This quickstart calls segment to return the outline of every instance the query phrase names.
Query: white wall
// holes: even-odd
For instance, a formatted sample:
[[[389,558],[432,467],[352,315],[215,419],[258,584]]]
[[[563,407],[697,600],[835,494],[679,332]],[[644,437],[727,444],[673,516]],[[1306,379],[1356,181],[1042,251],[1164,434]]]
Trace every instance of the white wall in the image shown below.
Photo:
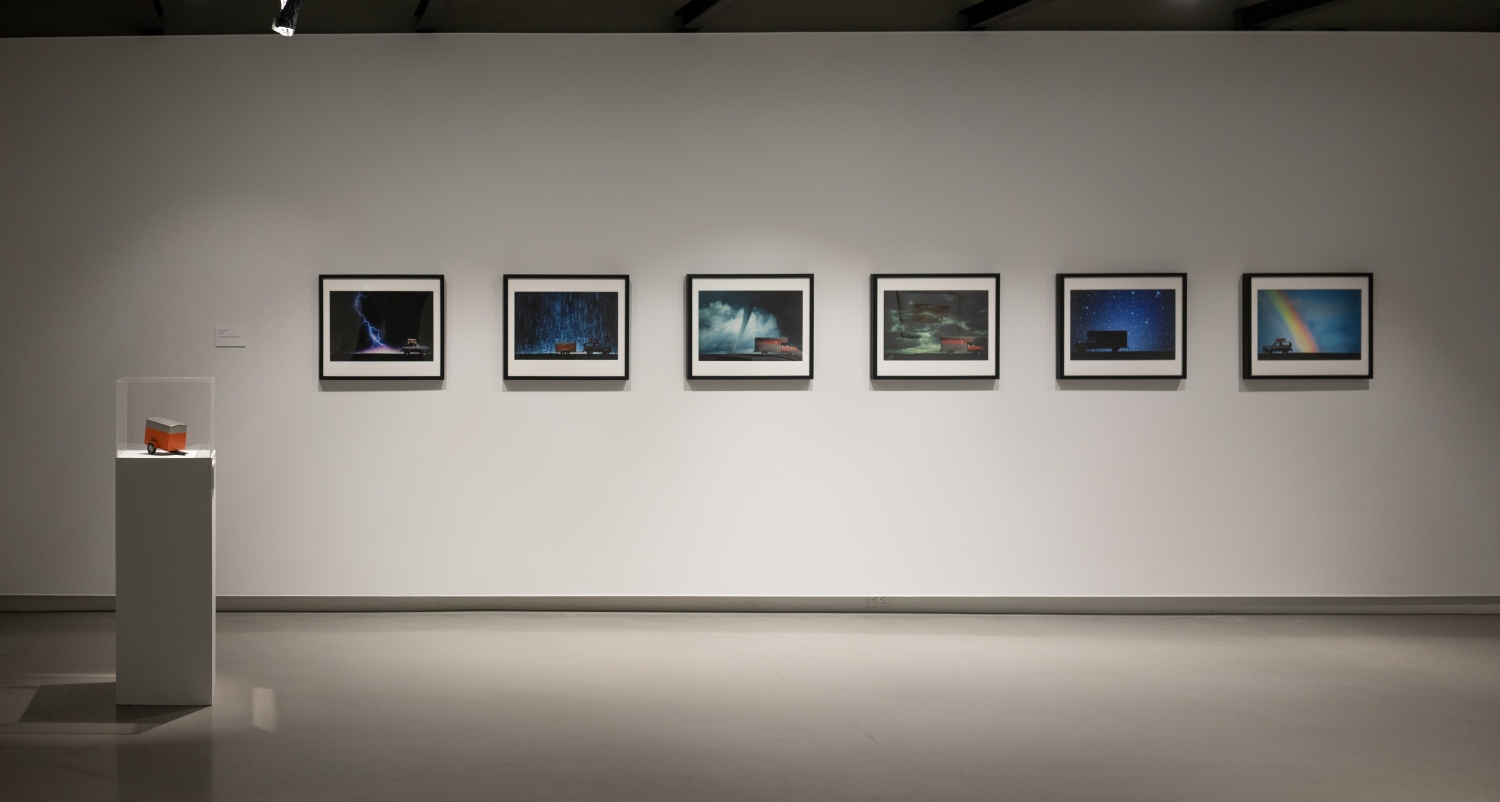
[[[994,33],[984,34],[209,37],[0,41],[0,377],[0,593],[112,593],[112,381],[119,376],[218,376],[220,592],[230,594],[1229,594],[1492,594],[1500,592],[1500,319],[1500,39],[1493,35]],[[1376,273],[1376,379],[1366,384],[1254,390],[1237,379],[1238,278],[1243,271],[1372,270]],[[1189,273],[1189,377],[1177,390],[1059,386],[1053,377],[1053,274],[1143,269]],[[996,387],[872,387],[867,375],[869,272],[994,270],[1002,273],[1001,379]],[[449,381],[439,390],[321,388],[316,377],[315,276],[342,272],[442,272],[448,277]],[[813,271],[817,277],[817,378],[801,390],[684,383],[682,275],[726,271]],[[505,386],[500,377],[499,285],[504,272],[628,271],[634,281],[632,381],[624,388]],[[214,350],[215,323],[248,324],[249,350]],[[758,491],[771,476],[789,488],[781,496]]]

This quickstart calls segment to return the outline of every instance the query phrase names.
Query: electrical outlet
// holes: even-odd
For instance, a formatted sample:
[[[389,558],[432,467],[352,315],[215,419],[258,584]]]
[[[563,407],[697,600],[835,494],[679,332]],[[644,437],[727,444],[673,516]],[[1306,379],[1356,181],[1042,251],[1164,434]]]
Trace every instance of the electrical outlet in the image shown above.
[[[867,608],[887,608],[891,606],[891,602],[890,597],[884,597],[878,596],[876,597],[865,597],[865,603]]]

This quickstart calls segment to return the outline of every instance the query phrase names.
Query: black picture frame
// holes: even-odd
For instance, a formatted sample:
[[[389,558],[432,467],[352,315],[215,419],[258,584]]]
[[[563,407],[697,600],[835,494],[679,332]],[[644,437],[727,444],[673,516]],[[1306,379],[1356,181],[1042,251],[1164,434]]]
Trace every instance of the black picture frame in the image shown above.
[[[691,380],[811,380],[814,375],[814,320],[815,302],[813,273],[798,274],[690,274],[685,277],[685,343],[686,379]],[[755,350],[741,354],[726,354],[719,360],[704,360],[695,346],[700,325],[698,295],[702,291],[739,292],[784,292],[799,291],[805,293],[799,312],[802,322],[796,336],[783,337],[782,347],[801,352],[796,360]],[[742,334],[754,316],[755,308],[748,306],[743,314]],[[780,319],[772,314],[771,321]],[[754,338],[758,341],[773,338]]]
[[[902,274],[870,274],[870,380],[984,379],[997,380],[999,376],[1000,273],[906,273]],[[882,291],[920,293],[987,292],[986,311],[987,319],[983,346],[964,343],[965,348],[971,350],[978,348],[984,352],[984,359],[959,359],[945,361],[936,353],[932,361],[895,361],[888,358],[884,349],[886,313]],[[882,283],[909,285],[883,289]],[[987,285],[981,290],[976,287],[980,282]],[[955,335],[952,339],[965,339]]]
[[[1374,366],[1373,272],[1324,272],[1284,273],[1244,273],[1241,282],[1241,334],[1240,339],[1241,377],[1247,381],[1268,380],[1371,380]],[[1359,290],[1361,294],[1359,309],[1361,326],[1358,357],[1353,359],[1346,353],[1321,353],[1317,356],[1295,357],[1297,336],[1293,334],[1258,348],[1260,316],[1259,292],[1286,290]],[[1308,324],[1284,297],[1280,305],[1271,304],[1281,318],[1292,317],[1309,334]]]
[[[1056,377],[1058,381],[1087,380],[1185,379],[1187,375],[1188,317],[1187,312],[1187,274],[1179,272],[1141,273],[1078,273],[1056,274]],[[1120,350],[1129,350],[1128,335],[1116,341],[1100,340],[1100,345],[1094,350],[1083,344],[1070,344],[1068,333],[1071,317],[1070,292],[1077,290],[1173,291],[1175,319],[1172,359],[1153,356],[1164,351],[1150,351],[1119,355]],[[1129,330],[1108,330],[1097,334],[1127,335]],[[1075,358],[1075,354],[1092,354],[1088,359]],[[1102,351],[1113,348],[1106,356]]]
[[[628,381],[630,364],[630,276],[622,274],[505,274],[502,278],[502,317],[503,379],[507,381],[543,380]],[[568,353],[567,357],[539,363],[529,371],[519,364],[526,361],[514,353],[513,327],[517,322],[514,311],[515,291],[527,291],[513,286],[524,282],[553,286],[576,284],[579,288],[572,290],[549,289],[545,292],[614,292],[614,288],[602,290],[601,285],[618,283],[619,305],[617,309],[615,358],[591,359],[590,339],[581,346],[575,341],[571,343],[573,351],[563,352],[561,343],[556,346],[558,355]]]
[[[412,380],[441,381],[445,380],[446,336],[445,277],[440,274],[321,274],[318,278],[318,355],[320,380]],[[360,361],[336,358],[334,351],[336,338],[330,328],[334,324],[332,307],[333,292],[431,292],[435,297],[431,299],[431,310],[436,314],[431,326],[433,337],[431,345],[424,345],[413,339],[411,349],[430,349],[430,358],[395,359],[384,361]],[[390,349],[410,354],[414,352],[404,343]],[[340,346],[337,352],[341,354],[346,351]]]

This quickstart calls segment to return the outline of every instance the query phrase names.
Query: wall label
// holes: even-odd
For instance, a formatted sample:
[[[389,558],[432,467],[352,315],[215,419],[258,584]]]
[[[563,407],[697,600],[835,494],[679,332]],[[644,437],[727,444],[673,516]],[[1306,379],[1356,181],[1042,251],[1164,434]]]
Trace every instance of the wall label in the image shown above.
[[[215,330],[215,346],[220,348],[229,347],[247,347],[247,326],[241,325],[216,325]]]

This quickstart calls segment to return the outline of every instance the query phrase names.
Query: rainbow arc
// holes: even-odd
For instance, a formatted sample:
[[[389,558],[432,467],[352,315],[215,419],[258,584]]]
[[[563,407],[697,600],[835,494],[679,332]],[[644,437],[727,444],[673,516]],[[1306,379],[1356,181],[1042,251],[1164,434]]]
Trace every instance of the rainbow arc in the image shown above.
[[[1273,307],[1284,322],[1290,334],[1294,348],[1298,353],[1319,353],[1321,349],[1303,316],[1281,290],[1264,290]]]

